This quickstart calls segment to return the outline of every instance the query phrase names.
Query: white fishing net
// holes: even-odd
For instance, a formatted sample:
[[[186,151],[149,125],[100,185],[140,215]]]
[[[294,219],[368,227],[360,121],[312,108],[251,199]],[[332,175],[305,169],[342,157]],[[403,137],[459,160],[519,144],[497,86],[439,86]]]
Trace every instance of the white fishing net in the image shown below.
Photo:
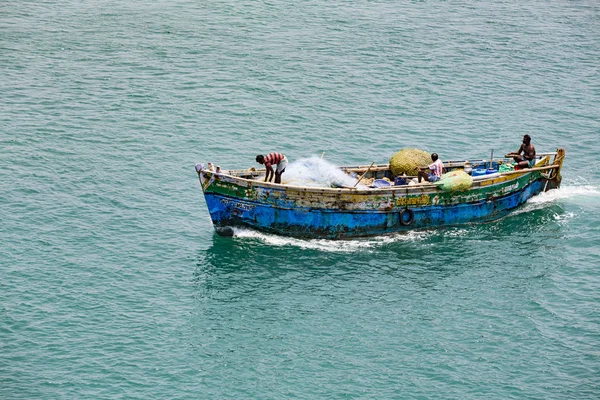
[[[316,156],[315,157],[300,159],[290,162],[282,176],[282,183],[290,185],[316,187],[353,187],[358,179],[347,174],[338,167]],[[360,184],[356,187],[363,189],[368,187]]]

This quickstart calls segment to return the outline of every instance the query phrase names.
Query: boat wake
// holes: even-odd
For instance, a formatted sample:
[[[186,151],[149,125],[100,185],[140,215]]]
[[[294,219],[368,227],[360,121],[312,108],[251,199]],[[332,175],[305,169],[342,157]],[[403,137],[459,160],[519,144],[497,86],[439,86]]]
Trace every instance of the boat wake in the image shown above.
[[[540,194],[528,200],[526,204],[519,209],[514,211],[511,215],[515,215],[532,212],[531,211],[543,209],[553,204],[563,204],[567,203],[576,205],[584,208],[600,206],[600,189],[596,186],[585,184],[580,185],[576,184],[571,186],[563,186],[558,189],[554,189]],[[568,211],[570,212],[555,213],[553,217],[556,222],[563,223],[570,221],[576,216],[576,212]]]
[[[590,185],[578,185],[574,186],[564,186],[558,189],[554,189],[543,193],[530,199],[527,204],[540,204],[552,202],[565,199],[573,199],[585,201],[585,199],[598,201],[600,197],[600,190],[598,187]]]
[[[258,240],[269,245],[282,247],[287,246],[298,247],[304,249],[324,251],[340,253],[346,253],[360,251],[374,251],[384,245],[397,242],[418,241],[426,239],[432,233],[427,231],[413,231],[386,236],[377,236],[368,238],[341,240],[315,239],[302,239],[286,237],[263,233],[249,229],[241,228],[233,228],[233,236],[238,238]]]

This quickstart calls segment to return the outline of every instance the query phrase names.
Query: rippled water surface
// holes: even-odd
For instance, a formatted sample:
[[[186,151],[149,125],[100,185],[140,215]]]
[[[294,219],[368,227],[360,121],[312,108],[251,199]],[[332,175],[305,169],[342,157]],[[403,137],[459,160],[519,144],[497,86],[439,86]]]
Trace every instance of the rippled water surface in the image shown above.
[[[600,6],[597,1],[416,1],[288,2],[276,1],[10,1],[0,4],[0,395],[3,399],[66,398],[237,398],[260,399],[321,398],[594,399],[600,397],[600,181],[598,156],[600,133]],[[541,195],[501,221],[352,241],[297,240],[238,229],[232,239],[215,236],[193,164],[212,161],[226,168],[250,168],[256,154],[279,150],[293,160],[321,155],[334,165],[385,163],[396,150],[410,146],[438,152],[443,160],[484,156],[517,150],[523,133],[530,133],[538,152],[567,148],[562,188]]]

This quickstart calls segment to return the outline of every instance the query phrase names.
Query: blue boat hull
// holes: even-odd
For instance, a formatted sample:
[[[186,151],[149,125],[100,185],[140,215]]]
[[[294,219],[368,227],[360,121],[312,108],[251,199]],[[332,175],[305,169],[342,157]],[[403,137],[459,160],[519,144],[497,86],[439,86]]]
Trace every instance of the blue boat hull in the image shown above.
[[[401,231],[494,220],[502,217],[544,190],[545,180],[539,179],[531,182],[520,190],[489,200],[483,200],[452,205],[433,205],[394,209],[385,211],[377,210],[345,210],[308,208],[279,206],[246,199],[234,198],[215,193],[205,193],[206,202],[214,224],[218,233],[228,235],[232,231],[225,227],[241,226],[272,233],[307,238],[322,238],[337,239],[390,234]]]

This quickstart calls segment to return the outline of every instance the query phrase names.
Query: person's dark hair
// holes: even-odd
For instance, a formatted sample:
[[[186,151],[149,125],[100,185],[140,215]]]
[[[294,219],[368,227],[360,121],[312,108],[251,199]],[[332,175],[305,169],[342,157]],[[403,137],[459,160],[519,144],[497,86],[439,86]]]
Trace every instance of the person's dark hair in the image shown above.
[[[260,163],[258,164],[263,164],[264,162],[264,156],[262,155],[257,155],[256,158],[256,162]]]
[[[529,144],[531,141],[531,137],[527,134],[525,135],[524,135],[523,139],[524,143]]]
[[[432,153],[431,156],[432,161],[436,162],[435,161],[439,158],[438,157],[437,153]]]

